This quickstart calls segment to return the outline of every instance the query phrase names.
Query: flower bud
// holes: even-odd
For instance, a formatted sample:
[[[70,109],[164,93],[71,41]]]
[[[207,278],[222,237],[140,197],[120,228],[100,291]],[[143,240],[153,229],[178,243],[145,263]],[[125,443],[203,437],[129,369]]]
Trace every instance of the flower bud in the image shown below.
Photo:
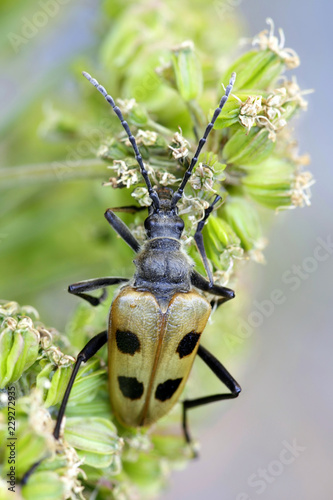
[[[240,104],[237,98],[232,95],[230,95],[214,125],[214,129],[218,130],[229,127],[238,123],[240,110]],[[213,116],[214,109],[210,109],[210,116]]]
[[[266,20],[270,27],[270,30],[265,30],[255,36],[252,42],[253,46],[258,45],[259,51],[249,51],[242,56],[226,71],[226,77],[234,70],[237,75],[235,89],[266,89],[272,85],[278,78],[285,68],[296,68],[300,63],[299,58],[293,49],[285,48],[284,45],[285,39],[282,29],[279,30],[280,40],[274,34],[274,22],[269,18]]]
[[[80,368],[79,372],[72,389],[70,397],[69,404],[76,404],[80,402],[87,402],[92,400],[96,395],[96,391],[102,387],[105,382],[106,377],[106,373],[104,369],[97,369],[100,363],[101,362],[97,359],[90,361]]]
[[[237,77],[234,89],[265,89],[271,85],[275,81],[282,71],[284,66],[277,54],[267,49],[266,50],[254,51],[249,51],[239,58],[238,58],[236,62],[229,67],[225,74],[225,80],[232,72],[236,72]]]
[[[228,223],[220,217],[210,216],[203,230],[203,235],[207,257],[213,266],[213,270],[216,270],[219,274],[219,279],[223,274],[223,284],[227,284],[233,264],[233,260],[242,258],[243,254],[239,237],[235,233]],[[195,262],[197,270],[201,273],[205,275],[206,273],[201,259],[196,248],[193,246],[189,248],[189,253]]]
[[[247,175],[242,178],[242,182],[245,192],[252,198],[259,203],[269,208],[274,209],[290,208],[297,206],[309,205],[311,194],[309,189],[313,183],[312,175],[308,172],[300,172],[292,161],[288,159],[274,157],[272,156],[260,165],[259,169],[257,165],[252,166],[248,165],[246,168]]]
[[[208,220],[205,229],[205,243],[207,240],[206,249],[208,258],[214,263],[216,269],[225,270],[221,264],[220,256],[226,249],[235,251],[238,257],[241,255],[242,251],[240,247],[240,239],[226,221],[219,217],[211,217]]]
[[[12,317],[8,317],[1,325],[0,342],[0,387],[2,388],[10,383],[18,380],[24,372],[36,361],[38,353],[40,336],[38,331],[34,328],[32,320],[28,317],[24,317],[18,321]]]
[[[66,410],[66,417],[101,417],[105,417],[105,415],[111,414],[111,409],[109,400],[105,397],[106,389],[104,393],[99,394],[91,401],[85,402],[83,403],[81,402],[73,404],[70,399]]]
[[[134,190],[131,194],[132,197],[138,202],[140,206],[147,206],[147,207],[151,204],[151,200],[148,191],[146,187],[138,187],[134,189]]]
[[[227,203],[223,206],[221,211],[224,218],[239,238],[241,242],[242,247],[247,251],[254,249],[261,245],[262,233],[258,214],[252,204],[243,198],[239,197],[232,197],[230,196]]]
[[[48,363],[43,369],[37,377],[36,386],[44,390],[45,394],[44,398],[45,400],[45,407],[47,408],[56,404],[60,402],[63,398],[72,370],[72,366],[57,366],[52,363]]]
[[[84,463],[97,468],[104,468],[110,466],[114,459],[114,455],[122,450],[123,440],[117,436],[117,431],[115,426],[107,419],[99,417],[71,417],[66,419],[65,433],[65,438],[68,443],[75,448],[78,453],[79,457],[84,458]]]
[[[243,129],[236,131],[228,141],[224,147],[223,154],[228,164],[234,164],[242,167],[248,164],[256,164],[261,162],[265,158],[270,155],[275,145],[275,143],[268,139],[269,131],[265,128],[252,127],[247,135],[245,134]]]
[[[115,138],[112,138],[108,146],[104,145],[100,147],[98,152],[98,156],[104,160],[109,161],[118,160],[124,160],[128,155],[128,149],[124,143],[116,140]]]

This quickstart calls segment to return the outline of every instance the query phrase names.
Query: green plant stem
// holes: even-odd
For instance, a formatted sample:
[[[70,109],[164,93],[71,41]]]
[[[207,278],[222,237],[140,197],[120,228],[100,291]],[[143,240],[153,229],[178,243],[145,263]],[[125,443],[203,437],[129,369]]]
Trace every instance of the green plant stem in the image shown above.
[[[151,119],[148,119],[147,125],[152,128],[157,132],[170,138],[172,138],[172,137],[174,133],[169,129],[158,123],[157,123]]]
[[[164,160],[160,160],[156,158],[154,158],[153,160],[152,158],[151,165],[152,167],[163,168],[171,170],[172,168],[175,169],[175,162],[173,161]]]
[[[0,190],[32,184],[51,183],[50,182],[84,178],[100,178],[102,179],[106,177],[106,165],[104,161],[95,158],[76,161],[57,161],[46,163],[0,168]]]

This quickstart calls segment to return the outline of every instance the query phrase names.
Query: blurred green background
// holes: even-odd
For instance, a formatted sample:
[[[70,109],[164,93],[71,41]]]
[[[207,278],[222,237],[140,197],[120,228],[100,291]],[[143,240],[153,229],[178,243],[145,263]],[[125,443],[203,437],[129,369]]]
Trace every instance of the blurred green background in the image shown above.
[[[283,280],[284,273],[304,264],[318,244],[317,237],[327,240],[332,232],[332,171],[329,167],[330,141],[328,137],[330,126],[329,82],[332,75],[330,63],[332,5],[327,1],[309,2],[306,9],[300,1],[272,3],[257,0],[204,3],[198,0],[192,3],[192,15],[199,19],[195,34],[208,49],[215,46],[216,31],[210,29],[209,18],[220,21],[224,45],[219,48],[220,54],[236,54],[239,38],[253,35],[265,28],[265,17],[272,16],[277,27],[283,27],[288,44],[300,54],[302,65],[295,73],[302,88],[316,88],[316,93],[309,98],[309,110],[296,124],[301,153],[308,151],[312,157],[312,170],[317,180],[311,208],[279,215],[269,237],[270,243],[265,252],[267,265],[249,264],[241,277],[247,296],[237,300],[250,300],[250,311],[258,310],[258,304],[268,298],[275,288],[282,289],[286,298],[245,341],[239,353],[225,352],[229,368],[244,388],[238,402],[224,406],[222,419],[217,412],[199,429],[192,430],[200,438],[202,449],[200,460],[191,463],[186,471],[174,474],[173,484],[164,499],[216,499],[248,500],[256,498],[294,500],[329,499],[333,493],[330,478],[332,462],[332,398],[326,385],[332,375],[331,296],[332,255],[300,281],[300,286],[294,291]],[[100,183],[105,179],[105,166],[84,161],[93,157],[100,138],[108,132],[105,125],[110,115],[104,102],[91,94],[86,81],[78,76],[82,69],[92,72],[108,54],[100,52],[100,41],[108,31],[112,17],[119,14],[121,2],[71,1],[57,3],[58,10],[51,10],[44,25],[42,17],[37,31],[29,30],[29,21],[47,2],[0,2],[0,54],[2,70],[0,80],[1,115],[0,120],[0,161],[3,168],[32,165],[29,178],[13,175],[13,170],[4,171],[0,180],[0,297],[32,305],[39,310],[45,323],[63,329],[78,301],[66,293],[67,285],[78,280],[107,275],[131,275],[132,251],[120,243],[103,218],[106,207],[123,205],[125,193],[103,188]],[[172,44],[190,37],[186,15],[182,13],[172,19],[162,17],[161,37],[177,19],[174,32],[182,35],[178,41],[170,36]],[[278,467],[281,451],[294,440],[304,448],[292,463]],[[131,89],[124,89],[119,75],[107,74],[105,78],[115,95],[135,89],[135,70]],[[258,478],[260,468],[270,470],[261,494],[252,481]],[[133,31],[131,21],[127,20],[129,48],[133,36],[139,52],[142,33]],[[115,60],[119,74],[126,60],[133,60],[135,52],[129,50],[124,60]],[[169,110],[175,124],[181,123],[182,109]],[[74,160],[79,158],[83,174],[86,178],[79,180]],[[162,14],[162,2],[152,2],[152,6]],[[61,127],[54,127],[61,109]],[[92,124],[92,115],[101,124],[97,128]],[[42,174],[45,181],[42,186],[37,180]],[[171,2],[176,12],[180,2]],[[159,105],[157,100],[151,103],[152,109]],[[37,172],[35,164],[45,165]],[[24,36],[25,42],[11,34]]]

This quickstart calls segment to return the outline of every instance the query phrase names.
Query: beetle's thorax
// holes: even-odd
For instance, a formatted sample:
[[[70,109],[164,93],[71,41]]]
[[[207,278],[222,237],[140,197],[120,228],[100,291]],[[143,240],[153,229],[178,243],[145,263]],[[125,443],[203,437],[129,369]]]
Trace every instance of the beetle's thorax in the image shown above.
[[[191,288],[191,275],[193,264],[191,260],[181,248],[181,243],[178,239],[163,237],[159,237],[149,240],[143,245],[142,249],[138,254],[134,262],[137,269],[134,278],[134,287],[143,291],[149,291],[154,294],[162,309],[168,304],[174,294],[180,292],[188,292]]]
[[[137,269],[134,278],[134,282],[133,286],[137,289],[143,291],[148,291],[154,294],[162,309],[167,305],[175,293],[191,291],[191,282],[190,278],[193,265],[191,260],[182,249],[180,239],[184,226],[183,220],[179,217],[177,207],[172,207],[171,202],[173,191],[169,188],[158,188],[157,192],[159,199],[159,207],[157,208],[152,204],[149,208],[149,214],[145,222],[145,227],[147,235],[147,240],[138,254],[134,262]]]

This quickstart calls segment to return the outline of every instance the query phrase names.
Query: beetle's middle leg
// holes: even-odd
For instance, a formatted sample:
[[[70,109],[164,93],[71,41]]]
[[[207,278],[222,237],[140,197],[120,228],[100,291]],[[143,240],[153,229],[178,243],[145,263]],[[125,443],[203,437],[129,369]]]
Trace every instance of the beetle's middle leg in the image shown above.
[[[182,424],[185,438],[188,443],[192,441],[188,430],[187,419],[187,410],[210,403],[228,399],[232,399],[237,397],[241,391],[241,388],[237,382],[221,363],[206,349],[200,345],[197,353],[200,357],[220,380],[230,391],[230,393],[226,393],[207,396],[191,400],[187,400],[183,401],[183,420]]]
[[[119,277],[106,277],[104,278],[100,278],[82,281],[69,285],[68,292],[77,296],[87,301],[92,305],[95,306],[99,305],[107,296],[106,287],[129,281],[129,278]],[[85,293],[84,292],[96,290],[103,288],[103,294],[99,297],[95,297]]]

